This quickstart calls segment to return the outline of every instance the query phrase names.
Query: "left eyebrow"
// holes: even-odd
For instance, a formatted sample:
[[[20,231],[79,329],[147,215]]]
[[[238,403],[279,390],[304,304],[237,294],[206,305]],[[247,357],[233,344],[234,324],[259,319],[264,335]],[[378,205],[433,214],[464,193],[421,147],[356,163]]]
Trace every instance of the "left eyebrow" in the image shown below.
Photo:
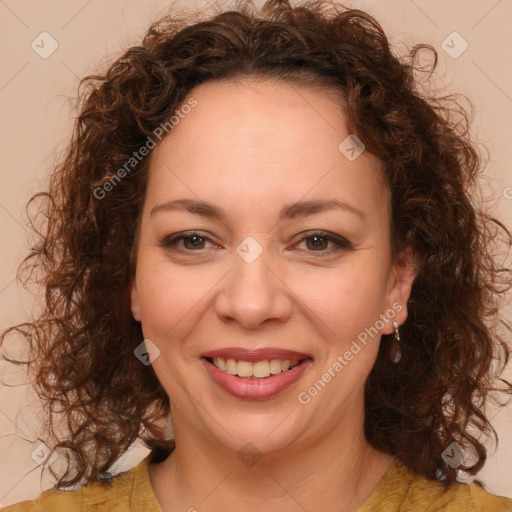
[[[367,219],[365,212],[349,204],[334,199],[328,200],[303,201],[286,205],[280,210],[279,219],[282,220],[303,217],[316,214],[327,210],[340,209],[359,216],[363,220]],[[216,219],[223,221],[227,218],[227,212],[218,206],[208,202],[189,199],[180,199],[157,204],[151,209],[150,216],[161,211],[167,211],[184,210],[194,214],[209,218]]]
[[[280,214],[280,220],[288,219],[316,214],[327,210],[340,209],[358,215],[362,220],[366,220],[366,216],[365,212],[349,204],[334,199],[332,200],[321,200],[297,202],[283,207]]]

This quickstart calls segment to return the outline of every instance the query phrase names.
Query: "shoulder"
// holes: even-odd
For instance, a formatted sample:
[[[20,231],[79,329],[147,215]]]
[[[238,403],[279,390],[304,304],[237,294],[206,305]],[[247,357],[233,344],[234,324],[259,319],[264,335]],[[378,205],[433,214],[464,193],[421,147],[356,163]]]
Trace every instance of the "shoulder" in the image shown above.
[[[487,491],[479,485],[475,483],[468,485],[460,483],[453,484],[446,489],[440,483],[430,481],[417,476],[418,481],[409,490],[407,497],[408,508],[404,509],[409,511],[418,510],[418,505],[427,512],[455,512],[459,511],[476,512],[512,512],[512,499],[504,497],[497,496]]]
[[[446,488],[440,482],[430,480],[414,473],[396,459],[390,468],[366,503],[357,512],[416,512],[420,510],[426,512],[512,512],[512,499],[493,495],[484,489],[476,483],[469,485],[458,483],[453,484]]]
[[[98,481],[90,483],[77,490],[62,490],[50,489],[43,492],[34,500],[26,501],[3,508],[1,512],[99,512],[120,512],[136,510],[133,497],[141,498],[138,489],[147,464],[147,459],[143,459],[136,467],[114,476],[111,481]]]

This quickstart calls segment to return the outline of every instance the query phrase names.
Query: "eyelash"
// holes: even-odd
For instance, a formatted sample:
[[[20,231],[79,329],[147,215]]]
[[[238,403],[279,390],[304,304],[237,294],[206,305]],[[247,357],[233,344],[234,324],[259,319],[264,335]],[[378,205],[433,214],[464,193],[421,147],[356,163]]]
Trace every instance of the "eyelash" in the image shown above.
[[[344,238],[324,231],[316,231],[308,233],[300,239],[298,243],[316,237],[324,239],[336,246],[334,249],[328,250],[307,250],[307,252],[325,254],[329,254],[343,250],[352,250],[353,248],[352,244]],[[182,233],[178,233],[165,238],[160,243],[161,246],[166,249],[172,249],[179,242],[185,239],[189,239],[196,237],[211,242],[210,238],[206,236],[202,236],[199,232],[186,232]],[[193,250],[185,249],[173,249],[182,252],[202,252],[204,249]]]

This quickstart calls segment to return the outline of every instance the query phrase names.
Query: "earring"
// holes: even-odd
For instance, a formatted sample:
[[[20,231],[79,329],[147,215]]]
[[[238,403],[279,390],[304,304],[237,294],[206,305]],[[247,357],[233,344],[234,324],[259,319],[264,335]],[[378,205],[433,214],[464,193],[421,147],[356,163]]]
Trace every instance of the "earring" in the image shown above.
[[[400,337],[399,330],[399,326],[397,322],[393,322],[392,324],[394,328],[394,341],[391,347],[390,354],[391,359],[394,363],[398,363],[401,358]]]

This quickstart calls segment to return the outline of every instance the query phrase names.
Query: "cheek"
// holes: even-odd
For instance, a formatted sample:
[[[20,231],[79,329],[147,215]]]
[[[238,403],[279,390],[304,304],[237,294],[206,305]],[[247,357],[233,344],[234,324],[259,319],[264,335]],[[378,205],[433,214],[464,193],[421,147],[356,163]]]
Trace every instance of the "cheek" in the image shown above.
[[[170,264],[168,262],[152,261],[148,258],[139,261],[137,273],[137,286],[141,308],[142,318],[142,324],[145,336],[163,340],[165,338],[171,336],[175,337],[177,333],[186,331],[194,322],[194,313],[207,298],[208,293],[219,279],[212,275],[212,270],[195,268],[187,270]]]
[[[290,294],[289,287],[292,292],[290,300],[295,301],[298,314],[307,317],[326,338],[351,339],[373,324],[382,312],[385,296],[384,266],[369,254],[361,254],[335,267],[327,268],[289,269],[285,272],[283,293]],[[197,321],[222,287],[222,279],[226,274],[226,267],[221,265],[187,266],[173,265],[149,252],[140,256],[137,272],[137,286],[142,315],[142,323],[145,337],[163,341],[170,338],[182,339],[197,326]]]
[[[378,266],[368,264],[343,265],[335,269],[326,269],[321,272],[304,273],[300,277],[296,276],[297,285],[293,288],[301,302],[307,305],[326,326],[331,335],[340,336],[344,339],[357,335],[361,331],[373,324],[382,312],[385,301],[385,282],[382,269]]]

